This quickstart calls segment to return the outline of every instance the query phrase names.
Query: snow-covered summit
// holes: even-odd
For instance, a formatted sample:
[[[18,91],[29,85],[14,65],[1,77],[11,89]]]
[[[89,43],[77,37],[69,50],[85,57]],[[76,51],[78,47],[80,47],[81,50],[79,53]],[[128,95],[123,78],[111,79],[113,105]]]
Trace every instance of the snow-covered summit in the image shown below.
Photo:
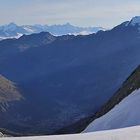
[[[140,16],[137,16],[133,18],[132,19],[130,22],[131,25],[135,26],[136,25],[140,25]]]
[[[17,26],[15,23],[12,22],[10,23],[9,24],[4,26],[4,30],[7,31],[9,30],[12,31],[16,30]]]
[[[140,25],[140,16],[136,16],[134,17],[128,22],[126,22],[126,26],[133,26]]]

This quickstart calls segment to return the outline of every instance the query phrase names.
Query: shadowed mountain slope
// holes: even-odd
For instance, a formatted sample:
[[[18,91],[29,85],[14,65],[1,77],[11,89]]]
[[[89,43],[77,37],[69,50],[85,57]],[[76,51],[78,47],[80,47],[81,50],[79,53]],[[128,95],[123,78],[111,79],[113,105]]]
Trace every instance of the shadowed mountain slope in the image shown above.
[[[76,122],[93,114],[99,110],[103,104],[107,102],[131,73],[140,63],[140,38],[139,25],[132,26],[127,24],[130,22],[125,22],[108,31],[101,31],[95,34],[84,36],[71,36],[67,35],[58,37],[55,37],[48,33],[43,33],[24,36],[18,39],[0,41],[0,73],[15,82],[22,91],[22,95],[26,100],[17,103],[10,111],[6,112],[7,114],[11,114],[9,119],[9,115],[5,116],[5,120],[9,120],[8,123],[1,125],[0,121],[0,127],[25,135],[32,134],[51,134],[56,132],[61,133],[60,129],[73,124],[75,125],[70,129],[65,129],[65,133],[72,133],[79,132],[80,127],[75,124]],[[1,117],[6,114],[0,114]]]

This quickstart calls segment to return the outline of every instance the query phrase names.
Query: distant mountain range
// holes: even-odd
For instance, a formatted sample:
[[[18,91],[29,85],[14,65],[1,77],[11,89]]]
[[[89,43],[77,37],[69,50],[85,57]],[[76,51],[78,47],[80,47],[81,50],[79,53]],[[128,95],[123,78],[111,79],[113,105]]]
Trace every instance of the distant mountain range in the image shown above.
[[[0,41],[0,74],[16,84],[14,86],[23,98],[15,101],[8,105],[5,112],[0,112],[0,127],[11,131],[21,135],[59,134],[62,133],[75,133],[80,132],[85,129],[85,128],[92,119],[90,117],[100,110],[100,109],[118,90],[126,79],[140,63],[140,17],[135,17],[130,21],[128,21],[121,24],[108,31],[101,31],[88,35],[76,35],[78,36],[71,35],[55,36],[47,32],[43,32],[29,35],[24,35],[18,39],[9,39]],[[7,93],[7,98],[11,96]]]
[[[77,35],[81,34],[79,35],[85,35],[98,32],[100,30],[105,30],[105,28],[99,27],[80,27],[74,26],[68,23],[63,25],[50,25],[52,26],[44,25],[37,24],[35,25],[27,25],[19,26],[14,23],[11,23],[7,25],[0,26],[0,40],[10,38],[18,38],[24,34],[28,35],[34,33],[46,32],[50,32],[52,34],[57,36],[69,34]]]

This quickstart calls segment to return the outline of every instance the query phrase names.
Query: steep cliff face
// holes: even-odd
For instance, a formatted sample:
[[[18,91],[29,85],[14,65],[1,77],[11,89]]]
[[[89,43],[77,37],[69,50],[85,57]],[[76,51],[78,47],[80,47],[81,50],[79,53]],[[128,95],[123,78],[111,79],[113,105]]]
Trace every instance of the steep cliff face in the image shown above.
[[[101,108],[99,112],[97,112],[95,116],[93,118],[97,120],[93,121],[84,131],[85,132],[90,132],[102,130],[115,129],[120,128],[133,126],[138,125],[140,124],[139,115],[140,115],[139,112],[140,111],[139,107],[140,103],[139,104],[140,96],[140,66],[138,66],[138,67],[128,78],[122,85],[121,87],[111,99]],[[100,118],[98,119],[95,118]],[[103,117],[100,117],[101,116]]]
[[[94,118],[98,118],[103,115],[110,111],[113,107],[114,109],[114,106],[121,102],[123,99],[135,91],[135,90],[140,88],[140,66],[138,66],[133,72],[126,80],[119,89],[109,100],[100,110],[101,111],[99,111],[95,114]]]
[[[9,104],[7,104],[14,101],[18,101],[22,99],[22,96],[18,90],[18,89],[15,84],[16,83],[14,83],[11,81],[5,78],[4,76],[0,75],[0,110],[2,111],[6,111],[6,108],[8,108]]]

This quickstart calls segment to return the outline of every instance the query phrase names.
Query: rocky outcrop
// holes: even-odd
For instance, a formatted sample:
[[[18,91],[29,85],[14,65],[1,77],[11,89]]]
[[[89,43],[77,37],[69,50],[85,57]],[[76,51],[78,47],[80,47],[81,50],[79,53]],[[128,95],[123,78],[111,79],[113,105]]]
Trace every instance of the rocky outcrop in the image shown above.
[[[4,110],[5,112],[7,107],[8,109],[9,104],[8,104],[9,102],[18,101],[22,99],[22,96],[18,90],[18,89],[15,84],[15,83],[5,78],[4,76],[0,75],[0,110],[4,112]]]

